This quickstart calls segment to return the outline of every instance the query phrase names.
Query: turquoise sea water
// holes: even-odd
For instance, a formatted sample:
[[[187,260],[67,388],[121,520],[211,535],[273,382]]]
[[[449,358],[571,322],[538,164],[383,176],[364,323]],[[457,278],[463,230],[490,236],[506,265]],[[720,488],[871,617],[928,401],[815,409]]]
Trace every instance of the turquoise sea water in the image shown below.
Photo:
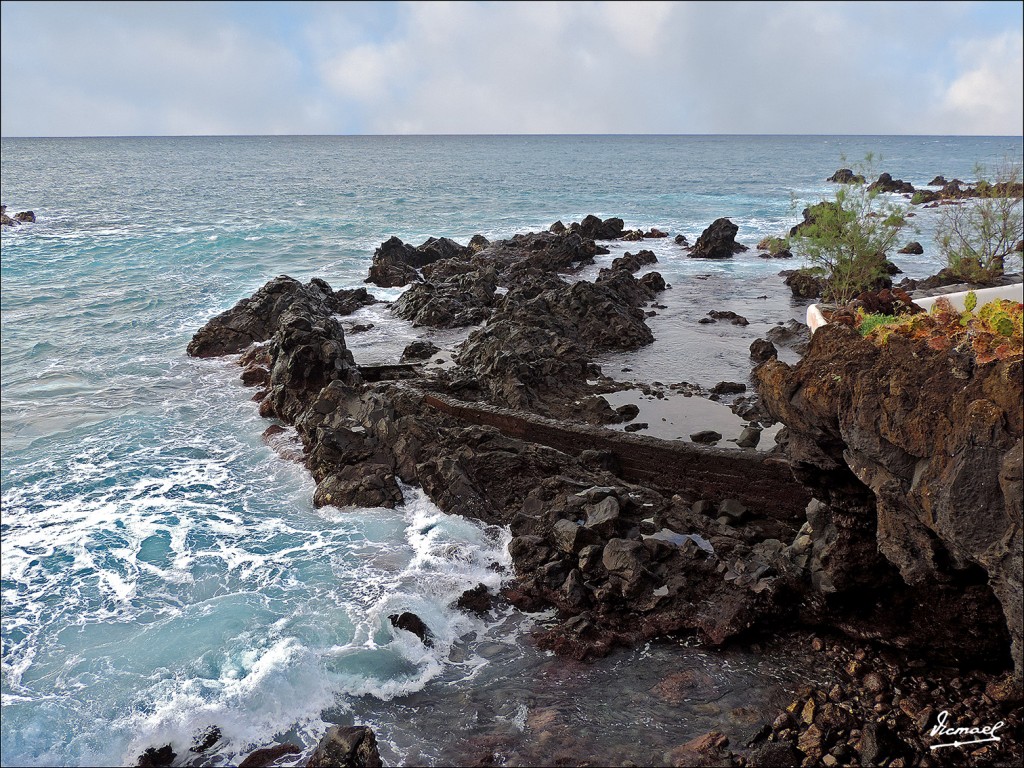
[[[313,510],[311,480],[298,465],[284,461],[259,439],[265,425],[229,363],[188,359],[183,352],[194,329],[277,274],[325,278],[334,288],[360,286],[375,246],[392,235],[417,243],[429,236],[507,236],[594,213],[694,237],[716,217],[730,216],[748,245],[789,228],[806,204],[830,193],[824,179],[839,166],[874,151],[878,169],[921,186],[937,174],[971,180],[976,166],[1021,156],[1020,137],[374,137],[3,139],[2,200],[12,211],[35,209],[39,221],[2,234],[2,765],[128,764],[146,746],[171,741],[182,754],[196,729],[216,723],[226,736],[211,765],[286,736],[310,747],[327,723],[358,716],[375,724],[392,760],[409,759],[436,734],[428,717],[418,730],[407,723],[409,695],[456,702],[542,662],[536,651],[518,650],[527,623],[511,613],[490,624],[449,609],[454,596],[482,581],[497,587],[508,532],[442,515],[416,491],[404,510]],[[679,307],[699,296],[721,304],[774,286],[762,326],[801,312],[778,288],[780,263],[757,259],[754,250],[721,264],[691,262],[668,241],[654,242]],[[712,381],[748,362],[723,359],[712,344],[693,342],[669,310],[654,333],[680,342],[657,351],[660,366],[690,370]],[[358,361],[384,361],[403,347],[411,330],[376,307],[377,335],[353,343]],[[440,640],[432,651],[390,626],[386,616],[402,609],[420,613]],[[926,256],[896,260],[913,277],[934,272],[928,212],[916,220]],[[437,750],[425,749],[418,759],[444,760]]]

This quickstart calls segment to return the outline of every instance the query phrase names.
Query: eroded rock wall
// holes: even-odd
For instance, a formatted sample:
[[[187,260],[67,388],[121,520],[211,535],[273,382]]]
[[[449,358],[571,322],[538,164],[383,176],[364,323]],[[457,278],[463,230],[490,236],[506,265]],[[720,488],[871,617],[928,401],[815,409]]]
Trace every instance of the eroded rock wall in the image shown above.
[[[895,333],[883,346],[866,340],[850,327],[828,324],[814,335],[807,355],[794,368],[773,358],[754,371],[768,412],[789,427],[788,449],[796,475],[816,496],[808,511],[808,531],[813,539],[811,578],[832,621],[862,635],[874,632],[898,643],[931,645],[963,660],[975,657],[997,663],[1009,644],[1018,683],[1024,670],[1022,627],[1022,364],[1020,358],[979,365],[962,353],[936,351]]]

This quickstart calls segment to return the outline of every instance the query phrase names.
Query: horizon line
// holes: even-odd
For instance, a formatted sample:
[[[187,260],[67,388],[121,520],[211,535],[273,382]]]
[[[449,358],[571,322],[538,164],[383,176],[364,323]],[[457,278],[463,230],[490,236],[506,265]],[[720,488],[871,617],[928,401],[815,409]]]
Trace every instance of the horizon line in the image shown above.
[[[831,133],[383,133],[379,134],[369,133],[304,133],[282,134],[133,134],[0,136],[0,139],[124,139],[128,138],[149,139],[188,138],[475,138],[570,137],[580,138],[587,137],[737,137],[826,137],[859,138],[879,137],[892,138],[900,137],[911,138],[989,138],[1024,139],[1024,135],[1006,134],[939,134]]]

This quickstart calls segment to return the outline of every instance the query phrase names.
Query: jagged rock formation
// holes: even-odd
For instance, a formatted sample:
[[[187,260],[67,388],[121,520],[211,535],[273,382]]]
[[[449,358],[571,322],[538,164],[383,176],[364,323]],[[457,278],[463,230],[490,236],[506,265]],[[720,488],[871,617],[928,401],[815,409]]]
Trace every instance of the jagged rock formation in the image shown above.
[[[716,220],[706,228],[689,251],[688,256],[692,258],[698,258],[717,259],[730,258],[736,253],[746,251],[747,247],[736,242],[735,237],[738,231],[738,226],[725,217]]]
[[[808,353],[794,369],[772,358],[755,370],[760,392],[769,413],[788,426],[788,451],[796,474],[814,493],[806,531],[811,543],[810,578],[823,599],[819,615],[857,635],[880,637],[906,647],[925,648],[950,660],[997,664],[1011,653],[1018,685],[1024,670],[1022,627],[1022,364],[1020,358],[978,365],[958,352],[939,352],[898,334],[879,347],[845,325],[826,325],[813,336]]]

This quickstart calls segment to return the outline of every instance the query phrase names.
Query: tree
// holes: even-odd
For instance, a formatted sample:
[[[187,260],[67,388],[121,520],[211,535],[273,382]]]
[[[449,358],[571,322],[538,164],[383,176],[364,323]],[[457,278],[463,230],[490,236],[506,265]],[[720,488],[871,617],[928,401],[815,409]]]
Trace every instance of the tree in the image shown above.
[[[889,267],[886,254],[895,243],[902,228],[906,225],[905,208],[870,188],[863,179],[872,177],[866,170],[854,182],[842,185],[836,190],[834,200],[822,202],[805,210],[804,221],[791,231],[791,245],[811,263],[810,272],[824,279],[823,298],[841,305],[849,302],[863,291],[880,289],[888,283]],[[863,165],[870,167],[873,158],[869,153]]]
[[[979,180],[975,186],[976,197],[964,201],[942,206],[936,230],[936,243],[953,276],[970,283],[989,283],[1004,273],[1007,261],[1019,261],[1020,257],[1015,249],[1024,237],[1024,219],[1022,201],[1021,164],[1005,162],[998,170],[992,183],[983,179],[984,169],[976,169]]]

